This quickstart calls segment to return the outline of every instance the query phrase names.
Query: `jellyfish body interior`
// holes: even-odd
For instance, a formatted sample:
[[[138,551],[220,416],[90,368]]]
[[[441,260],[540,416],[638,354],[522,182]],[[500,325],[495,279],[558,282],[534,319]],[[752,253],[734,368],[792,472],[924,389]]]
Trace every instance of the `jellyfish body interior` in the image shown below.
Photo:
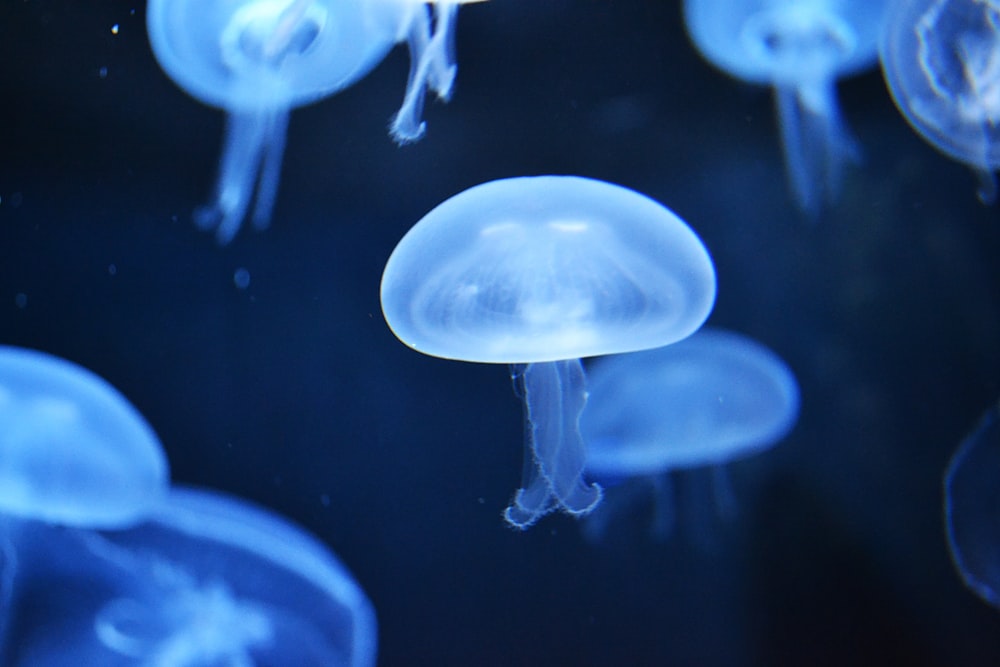
[[[996,186],[993,172],[1000,164],[1000,18],[1000,5],[979,0],[913,0],[893,4],[887,17],[880,52],[883,73],[895,103],[909,124],[936,149],[973,169],[980,181],[979,197],[986,204],[996,200]]]
[[[586,401],[586,383],[580,358],[657,346],[685,337],[701,325],[715,301],[715,274],[709,255],[692,229],[663,206],[627,188],[575,176],[543,176],[505,179],[478,185],[454,196],[431,211],[404,236],[387,262],[381,285],[382,308],[388,325],[401,341],[423,354],[466,361],[511,364],[517,392],[524,402],[526,420],[525,471],[522,485],[504,515],[510,525],[524,529],[554,509],[579,517],[594,509],[602,494],[598,486],[583,482],[584,449],[577,422]]]
[[[205,230],[214,230],[219,243],[228,243],[238,231],[256,193],[251,218],[256,228],[268,227],[277,191],[290,110],[334,93],[360,80],[384,58],[397,42],[407,41],[412,64],[403,105],[392,121],[389,131],[399,144],[417,140],[425,130],[421,117],[425,87],[430,87],[442,100],[449,97],[456,70],[452,45],[458,0],[441,0],[432,7],[410,0],[239,0],[207,4],[196,0],[150,0],[147,11],[147,26],[153,52],[164,71],[189,94],[207,104],[226,110],[228,115],[217,184],[212,202],[194,212],[197,225]]]
[[[953,564],[964,582],[973,592],[992,606],[1000,608],[1000,490],[996,482],[1000,469],[1000,400],[985,413],[976,427],[962,442],[951,458],[944,476],[944,507],[947,541]]]
[[[346,570],[318,541],[276,515],[224,494],[187,488],[175,488],[157,513],[139,525],[120,531],[77,531],[61,535],[61,552],[73,555],[65,559],[51,549],[38,549],[37,577],[26,594],[55,612],[12,633],[13,664],[46,667],[77,664],[168,665],[174,666],[288,664],[311,666],[371,667],[375,663],[376,629],[372,606]]]
[[[844,161],[859,159],[860,151],[841,117],[835,89],[836,78],[874,66],[877,59],[877,44],[885,0],[771,0],[684,0],[684,15],[688,33],[702,55],[715,66],[741,80],[773,87],[788,181],[797,204],[805,213],[816,215],[824,203],[833,200],[839,191]]]
[[[637,479],[636,486],[652,489],[657,503],[670,502],[671,488],[669,476],[672,471],[708,467],[717,508],[725,512],[734,502],[724,464],[767,449],[785,437],[798,418],[799,390],[793,374],[779,357],[760,343],[735,332],[707,327],[672,345],[599,359],[589,367],[590,403],[582,415],[580,428],[587,446],[586,471],[589,478]],[[667,536],[674,512],[669,508],[655,507],[653,534]],[[613,493],[608,493],[610,502],[594,519],[601,532],[615,513]]]
[[[0,507],[0,514],[25,520],[36,520],[63,525],[104,528],[127,526],[150,512],[166,495],[169,473],[163,449],[148,423],[120,393],[98,376],[68,361],[28,349],[0,346]]]

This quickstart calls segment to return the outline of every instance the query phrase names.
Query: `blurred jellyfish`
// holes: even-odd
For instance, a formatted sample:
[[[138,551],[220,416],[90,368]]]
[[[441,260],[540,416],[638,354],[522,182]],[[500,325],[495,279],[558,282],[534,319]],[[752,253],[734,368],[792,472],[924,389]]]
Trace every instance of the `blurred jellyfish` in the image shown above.
[[[120,393],[96,375],[68,361],[28,349],[0,345],[0,664],[10,664],[4,657],[12,616],[12,604],[23,584],[26,566],[33,567],[36,559],[26,543],[46,543],[48,548],[60,549],[59,544],[47,542],[59,533],[57,526],[92,528],[128,527],[153,512],[166,495],[169,479],[168,465],[160,444],[149,425]]]
[[[733,76],[752,83],[773,86],[789,184],[799,208],[811,215],[816,216],[824,203],[834,200],[839,190],[844,160],[858,160],[858,146],[841,119],[835,91],[836,79],[867,69],[876,63],[878,38],[886,0],[684,0],[684,15],[689,35],[702,55],[714,65]]]
[[[423,354],[466,361],[511,364],[516,388],[524,403],[526,420],[525,475],[521,486],[504,515],[510,525],[524,529],[554,509],[579,517],[591,511],[601,499],[600,487],[583,483],[584,449],[577,423],[587,397],[581,357],[619,353],[664,345],[688,336],[700,326],[714,305],[715,269],[701,241],[685,223],[662,205],[629,189],[577,176],[543,176],[505,179],[482,184],[454,196],[431,211],[406,234],[388,259],[381,285],[382,310],[389,326],[401,341]]]
[[[985,204],[996,200],[996,184],[992,173],[1000,164],[1000,5],[996,0],[912,0],[894,4],[888,14],[881,46],[881,60],[884,76],[896,105],[911,126],[939,151],[971,167],[980,180],[978,195]]]
[[[38,562],[30,565],[35,577],[25,584],[26,591],[17,601],[19,622],[13,626],[6,664],[28,667],[65,667],[85,665],[188,667],[228,666],[371,667],[376,663],[376,621],[370,602],[341,563],[316,539],[282,518],[247,502],[215,492],[176,487],[159,510],[144,523],[121,531],[68,531],[61,536],[62,548],[54,551],[51,535],[36,551]]]
[[[430,87],[441,99],[449,99],[456,71],[452,43],[458,0],[433,1],[433,24],[428,4],[414,0],[221,0],[207,3],[202,0],[150,0],[147,10],[147,26],[153,52],[164,71],[189,94],[203,102],[228,111],[226,135],[214,200],[194,213],[198,227],[215,231],[218,242],[227,244],[238,231],[256,188],[256,201],[250,218],[259,230],[268,226],[276,194],[290,110],[334,93],[362,79],[400,40],[408,43],[412,64],[403,105],[390,124],[390,133],[399,144],[418,140],[425,130],[421,117],[425,87]]]
[[[608,501],[586,520],[585,531],[590,537],[600,537],[625,506],[638,501],[644,493],[651,490],[655,501],[651,533],[660,540],[671,534],[674,517],[670,483],[670,472],[711,466],[717,503],[723,509],[733,502],[723,464],[770,448],[790,431],[798,417],[799,391],[794,376],[782,360],[765,346],[737,333],[705,327],[683,341],[665,347],[599,359],[589,367],[590,400],[579,424],[587,449],[586,472],[589,479],[623,481],[618,487],[608,489]]]
[[[983,416],[974,431],[965,438],[950,460],[944,476],[944,508],[947,540],[953,562],[964,583],[977,595],[994,607],[1000,607],[1000,485],[996,484],[1000,476],[1000,402],[996,402]]]
[[[0,515],[70,526],[105,528],[128,526],[149,513],[165,496],[169,481],[168,465],[160,443],[145,420],[120,393],[96,375],[68,361],[28,349],[0,346]]]

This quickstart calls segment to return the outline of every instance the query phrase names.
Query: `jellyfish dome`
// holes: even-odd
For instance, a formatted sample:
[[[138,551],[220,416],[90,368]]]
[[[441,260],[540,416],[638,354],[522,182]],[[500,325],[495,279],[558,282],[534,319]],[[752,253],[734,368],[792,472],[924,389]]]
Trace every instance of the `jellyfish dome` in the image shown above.
[[[27,576],[16,604],[25,608],[10,632],[8,664],[42,667],[81,665],[154,665],[195,667],[213,665],[324,667],[373,667],[376,654],[376,623],[371,603],[338,559],[313,537],[281,517],[242,500],[211,491],[180,487],[172,490],[168,499],[149,520],[127,530],[99,532],[77,531],[58,536],[42,535],[44,550],[37,550],[39,562],[30,564],[36,576]],[[51,548],[61,539],[61,549]]]
[[[824,201],[833,199],[838,193],[844,161],[858,159],[857,144],[841,119],[835,88],[836,79],[868,69],[877,63],[879,33],[887,0],[684,0],[684,16],[688,33],[701,54],[715,66],[743,81],[773,86],[789,183],[800,209],[815,215]]]
[[[996,2],[980,0],[912,0],[894,3],[887,19],[880,53],[883,73],[895,103],[909,124],[934,147],[946,155],[973,168],[980,178],[980,198],[989,204],[996,199],[996,187],[992,174],[1000,165],[1000,9]]]
[[[626,477],[654,474],[676,469],[718,464],[754,454],[775,444],[788,433],[798,418],[799,392],[793,373],[777,355],[758,342],[735,332],[705,327],[683,341],[665,347],[599,359],[588,367],[591,400],[581,418],[581,431],[587,446],[587,473],[599,477]]]
[[[119,392],[102,379],[73,363],[40,352],[0,345],[0,514],[72,526],[106,528],[130,525],[151,512],[165,496],[169,481],[168,465],[160,444],[149,424]]]
[[[981,598],[994,607],[1000,608],[1000,489],[997,484],[1000,473],[1000,400],[982,415],[978,425],[962,442],[950,460],[944,478],[946,536],[953,563],[964,583]]]
[[[699,238],[682,220],[660,204],[627,188],[577,176],[541,176],[504,179],[475,186],[438,205],[406,234],[388,259],[381,285],[382,310],[390,328],[401,341],[423,354],[466,361],[510,364],[525,407],[531,465],[526,465],[526,477],[505,516],[510,525],[523,529],[555,508],[577,517],[591,511],[600,500],[600,487],[582,483],[583,445],[576,425],[586,399],[586,384],[580,357],[619,353],[665,345],[688,336],[700,326],[713,306],[716,286],[713,263]]]

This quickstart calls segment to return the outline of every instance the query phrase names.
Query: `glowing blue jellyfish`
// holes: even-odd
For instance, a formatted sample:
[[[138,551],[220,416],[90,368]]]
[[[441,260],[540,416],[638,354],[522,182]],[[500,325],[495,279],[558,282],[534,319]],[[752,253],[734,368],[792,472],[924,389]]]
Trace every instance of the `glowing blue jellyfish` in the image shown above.
[[[735,459],[746,457],[771,447],[788,433],[798,417],[799,391],[794,376],[782,360],[765,346],[737,333],[705,327],[683,341],[664,347],[600,359],[589,366],[590,403],[581,416],[580,429],[587,447],[586,476],[599,480],[633,480],[608,491],[608,502],[589,518],[587,529],[595,535],[603,532],[616,513],[616,494],[626,503],[635,500],[635,489],[652,489],[656,499],[652,533],[661,539],[670,533],[673,520],[669,472],[712,465],[717,498],[724,506],[729,486],[722,465]]]
[[[206,230],[214,229],[219,243],[228,243],[238,231],[256,187],[256,200],[251,217],[257,229],[268,227],[276,193],[290,109],[320,99],[355,83],[373,69],[398,41],[408,42],[412,65],[403,105],[391,122],[390,133],[399,144],[417,140],[425,132],[421,117],[425,85],[443,99],[449,98],[456,71],[451,52],[458,0],[440,0],[434,4],[433,33],[427,4],[411,0],[149,0],[147,11],[148,31],[153,52],[164,71],[187,92],[202,102],[228,111],[226,135],[214,200],[194,214],[197,225]]]
[[[584,447],[576,424],[586,401],[585,377],[579,357],[618,353],[664,345],[688,336],[702,324],[714,302],[716,284],[713,264],[700,240],[686,224],[663,206],[629,189],[594,180],[570,176],[541,176],[505,179],[482,184],[454,196],[431,211],[406,234],[388,260],[381,284],[382,307],[388,325],[401,341],[423,354],[466,361],[510,364],[530,427],[527,431],[525,477],[504,517],[513,526],[524,529],[554,509],[579,517],[594,509],[601,497],[600,487],[583,482]]]
[[[1000,608],[1000,486],[996,483],[1000,475],[1000,401],[987,410],[974,431],[965,438],[950,460],[944,478],[945,512],[947,541],[953,562],[963,581],[974,593],[993,606]]]
[[[177,667],[279,665],[302,667],[372,667],[376,660],[376,624],[372,605],[341,563],[317,540],[282,518],[246,502],[214,492],[175,487],[165,504],[147,521],[127,530],[98,532],[80,531],[62,536],[62,550],[73,558],[62,558],[50,548],[37,553],[36,579],[28,579],[14,605],[29,619],[36,609],[44,610],[42,617],[11,627],[7,664],[41,667],[80,665],[121,665]]]
[[[773,86],[789,183],[800,209],[815,216],[824,202],[832,200],[838,192],[845,159],[857,159],[858,149],[840,116],[835,89],[836,79],[870,68],[877,61],[877,46],[886,0],[684,0],[684,14],[688,32],[701,54],[714,65],[742,81]]]
[[[979,197],[986,204],[996,199],[996,186],[992,173],[1000,164],[1000,13],[1000,3],[995,0],[911,0],[895,3],[888,15],[881,47],[881,61],[884,75],[896,105],[913,128],[939,151],[973,168],[980,180]]]
[[[72,526],[108,528],[130,525],[149,513],[165,496],[169,481],[168,465],[157,437],[144,419],[121,394],[102,379],[73,363],[36,351],[0,345],[0,516]]]

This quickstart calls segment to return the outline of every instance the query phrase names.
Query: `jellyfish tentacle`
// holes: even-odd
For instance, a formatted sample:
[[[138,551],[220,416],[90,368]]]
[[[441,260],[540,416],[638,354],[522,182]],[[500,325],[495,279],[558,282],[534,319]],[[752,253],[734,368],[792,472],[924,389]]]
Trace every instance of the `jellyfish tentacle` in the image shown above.
[[[450,96],[457,69],[453,59],[453,35],[457,5],[453,2],[441,2],[436,6],[434,32],[430,34],[429,14],[422,7],[415,13],[409,27],[408,40],[410,55],[410,69],[404,101],[390,124],[390,132],[396,143],[405,144],[419,140],[425,132],[426,124],[421,120],[427,86],[432,88],[439,98],[447,100]]]

